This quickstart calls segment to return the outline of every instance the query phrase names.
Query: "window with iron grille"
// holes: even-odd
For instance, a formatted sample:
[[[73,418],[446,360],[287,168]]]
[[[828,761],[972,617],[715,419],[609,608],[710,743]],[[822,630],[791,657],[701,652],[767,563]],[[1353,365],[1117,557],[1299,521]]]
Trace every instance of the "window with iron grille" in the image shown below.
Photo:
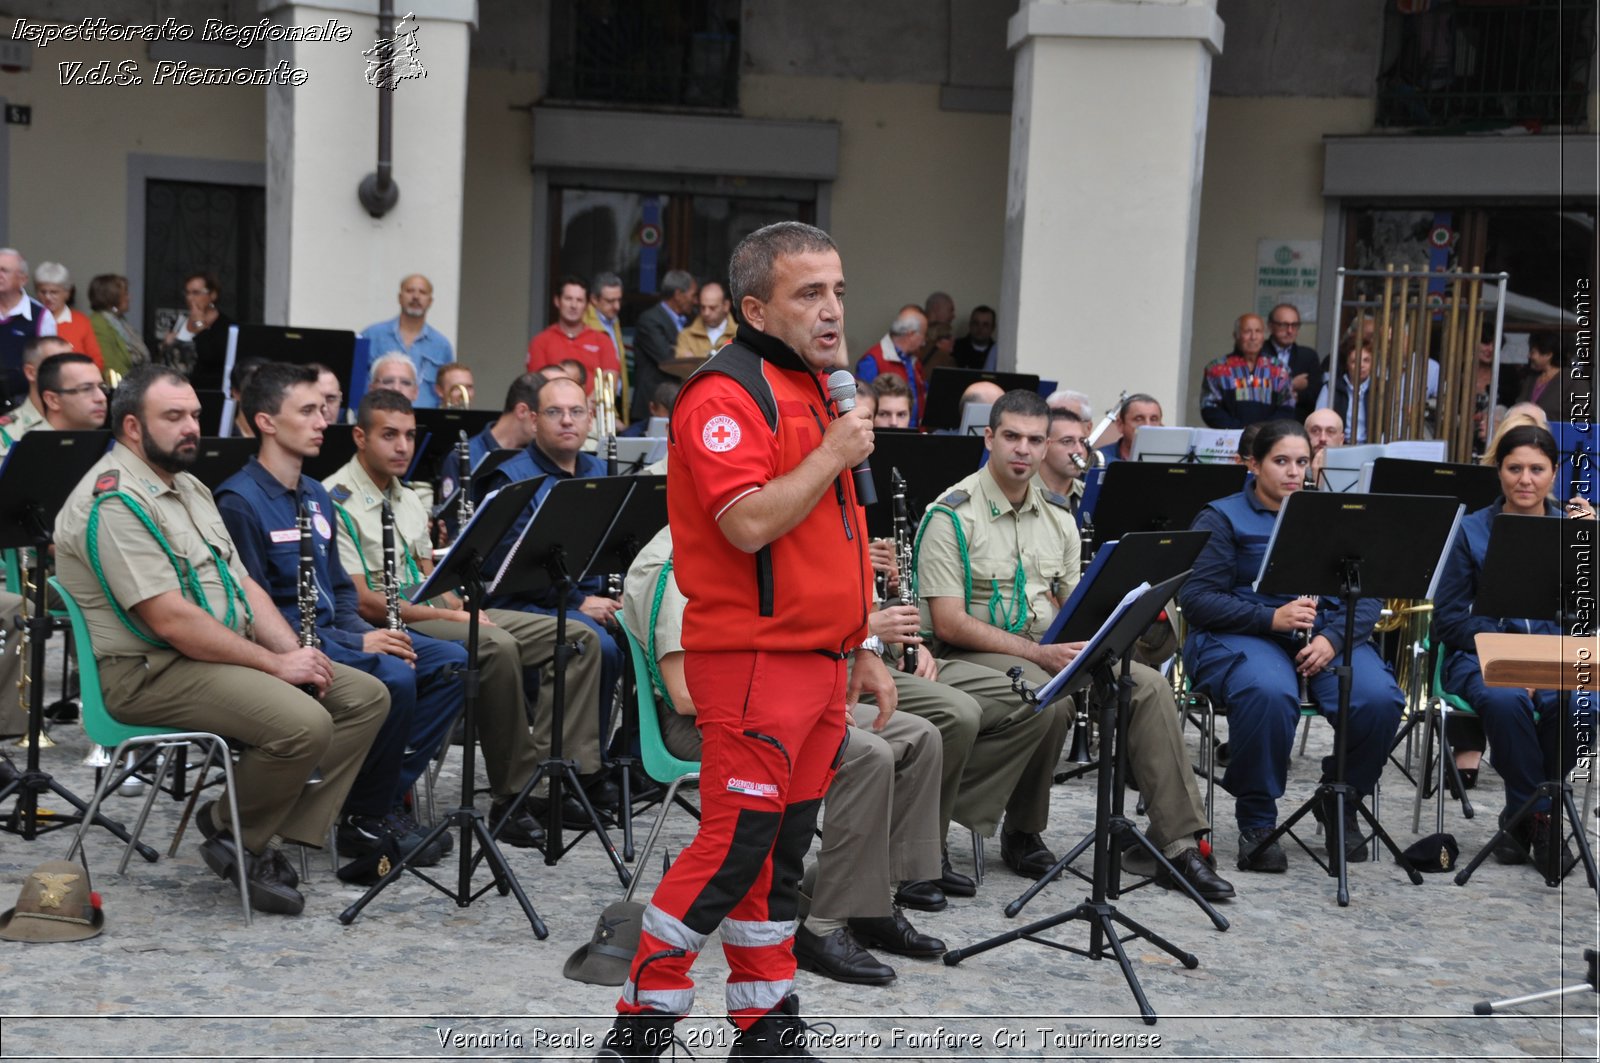
[[[655,106],[732,110],[737,108],[740,47],[740,0],[551,0],[550,100],[646,107]]]
[[[1579,126],[1586,121],[1592,77],[1596,8],[1593,0],[1387,0],[1382,72],[1379,84],[1377,126],[1462,131],[1485,130],[1521,126],[1536,132],[1546,126]]]

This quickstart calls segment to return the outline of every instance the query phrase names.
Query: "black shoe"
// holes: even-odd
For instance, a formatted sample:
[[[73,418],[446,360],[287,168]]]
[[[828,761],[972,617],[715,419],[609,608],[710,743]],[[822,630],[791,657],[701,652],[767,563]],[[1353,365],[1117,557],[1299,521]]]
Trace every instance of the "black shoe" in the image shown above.
[[[1553,822],[1550,813],[1533,813],[1531,828],[1531,851],[1535,868],[1547,879],[1559,879],[1574,862],[1575,856],[1565,837],[1560,838],[1558,848],[1552,830]]]
[[[944,954],[946,946],[942,940],[917,931],[899,908],[895,907],[890,917],[852,918],[847,920],[848,929],[864,946],[914,958],[934,958]]]
[[[947,851],[942,856],[940,877],[933,882],[946,896],[967,897],[975,897],[977,885],[973,879],[954,870],[949,859]]]
[[[799,967],[839,982],[866,985],[887,985],[896,979],[895,971],[872,955],[860,944],[850,929],[841,928],[825,935],[814,934],[802,925],[795,929],[793,951]]]
[[[1214,758],[1216,765],[1221,766],[1227,766],[1230,761],[1230,747],[1228,742],[1224,741],[1215,745]]]
[[[619,786],[612,780],[609,772],[604,771],[578,777],[590,802],[597,810],[615,811],[621,808],[621,792]]]
[[[935,882],[926,880],[902,882],[894,897],[894,904],[900,907],[929,912],[943,911],[947,906],[947,898]]]
[[[543,848],[546,836],[543,827],[529,814],[525,803],[501,826],[497,837],[498,841],[516,848]],[[515,799],[507,799],[492,803],[488,823],[492,830]]]
[[[297,888],[300,880],[298,873],[279,848],[269,848],[261,857],[268,862],[270,871],[282,883],[292,889]],[[213,817],[216,801],[208,801],[198,809],[195,815],[196,825],[205,840],[220,838],[233,845],[232,830],[218,827]]]
[[[249,906],[255,910],[274,914],[297,915],[303,911],[305,898],[294,888],[281,881],[273,868],[272,860],[243,851],[244,869]],[[220,834],[203,842],[200,849],[203,860],[220,877],[237,884],[241,860],[241,849],[230,839],[224,837]]]
[[[1346,805],[1344,819],[1344,828],[1347,863],[1359,863],[1367,861],[1369,854],[1367,840],[1362,833],[1362,825],[1353,802]],[[1322,827],[1324,834],[1324,847],[1330,859],[1336,854],[1336,833],[1331,827],[1333,800],[1328,796],[1326,806],[1318,805],[1313,807],[1313,815]]]
[[[391,816],[380,817],[357,814],[347,814],[342,817],[336,832],[336,841],[340,854],[351,857],[364,857],[378,851],[387,836],[395,839],[399,853],[405,854],[416,848],[423,836],[409,834],[398,827]],[[417,867],[437,866],[443,855],[443,847],[435,840],[411,862]]]
[[[1528,859],[1531,840],[1531,819],[1526,819],[1514,829],[1506,829],[1511,815],[1507,812],[1501,812],[1498,823],[1503,833],[1491,852],[1499,864],[1514,865],[1526,863]]]
[[[789,994],[773,1009],[761,1017],[749,1028],[738,1032],[729,1053],[728,1059],[758,1059],[791,1058],[810,1060],[818,1059],[806,1050],[808,1025],[799,1015],[799,1002],[797,994]]]
[[[1037,833],[1015,832],[1003,829],[1001,833],[1001,856],[1005,865],[1021,876],[1036,879],[1050,871],[1058,858],[1051,852]]]
[[[592,824],[582,804],[568,791],[564,790],[562,804],[562,826],[567,829],[577,830],[592,829]],[[529,814],[542,824],[546,818],[549,803],[547,797],[530,796],[524,804]],[[605,814],[599,813],[602,823],[606,822]]]
[[[598,1061],[648,1061],[658,1059],[675,1041],[674,1028],[680,1017],[653,1011],[647,1011],[636,1014],[619,1014],[604,1039],[602,1047],[594,1058]]]
[[[1266,848],[1252,857],[1249,856],[1259,843],[1272,833],[1275,827],[1259,827],[1242,830],[1239,837],[1239,854],[1237,864],[1239,870],[1272,873],[1281,873],[1286,871],[1288,866],[1286,854],[1281,845],[1275,840]]]
[[[1177,874],[1189,883],[1201,897],[1208,901],[1230,900],[1235,896],[1234,886],[1215,872],[1202,855],[1197,847],[1189,847],[1169,860]],[[1154,877],[1157,884],[1168,889],[1180,889],[1178,883],[1163,869]]]
[[[403,804],[396,807],[385,820],[400,837],[402,853],[408,851],[421,841],[430,832],[431,828],[423,828],[407,806]],[[454,847],[454,837],[448,832],[444,832],[437,837],[434,842],[442,856],[451,853]]]

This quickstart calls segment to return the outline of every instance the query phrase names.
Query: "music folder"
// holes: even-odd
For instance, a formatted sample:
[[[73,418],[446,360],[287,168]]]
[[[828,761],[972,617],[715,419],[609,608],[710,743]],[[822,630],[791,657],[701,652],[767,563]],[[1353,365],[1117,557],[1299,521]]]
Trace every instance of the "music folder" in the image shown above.
[[[1210,536],[1208,531],[1187,531],[1131,533],[1101,546],[1050,626],[1039,641],[1044,644],[1082,641],[1090,637],[1113,612],[1128,590],[1140,584],[1159,583],[1190,569]]]
[[[469,569],[476,569],[479,559],[487,556],[515,524],[517,518],[531,501],[545,477],[537,476],[508,484],[486,497],[449,548],[436,555],[434,568],[422,584],[412,588],[407,597],[414,602],[423,602],[462,587],[470,576]]]
[[[33,546],[52,531],[57,513],[78,484],[105,452],[111,440],[111,432],[103,430],[85,431],[32,431],[16,441],[0,464],[0,549]]]
[[[1072,693],[1089,685],[1096,670],[1122,658],[1156,619],[1189,576],[1187,570],[1155,585],[1141,581],[1124,595],[1096,631],[1091,635],[1082,651],[1060,672],[1035,692],[1038,711],[1061,695]]]
[[[1006,391],[1017,390],[1038,391],[1039,375],[970,369],[942,366],[932,371],[928,379],[927,392],[920,421],[921,427],[928,429],[957,429],[961,423],[960,398],[967,388],[977,382],[992,382]]]
[[[1454,497],[1406,495],[1343,494],[1297,491],[1287,495],[1279,512],[1254,589],[1263,594],[1304,595],[1343,599],[1347,569],[1359,572],[1358,596],[1432,600],[1440,571],[1465,509]],[[1277,549],[1281,540],[1288,548]]]
[[[1373,461],[1369,488],[1372,493],[1388,494],[1436,495],[1456,498],[1465,505],[1468,514],[1491,504],[1500,496],[1499,471],[1492,466],[1406,459],[1386,456]]]

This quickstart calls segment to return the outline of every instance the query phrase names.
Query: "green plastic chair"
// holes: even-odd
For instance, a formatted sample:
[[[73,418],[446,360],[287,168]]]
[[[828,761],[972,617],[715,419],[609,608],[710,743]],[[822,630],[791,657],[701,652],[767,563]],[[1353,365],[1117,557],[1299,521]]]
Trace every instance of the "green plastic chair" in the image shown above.
[[[125,774],[116,768],[131,749],[142,748],[158,750],[193,745],[203,748],[206,755],[200,769],[201,778],[213,763],[221,764],[234,839],[243,836],[238,816],[232,760],[227,741],[217,734],[124,724],[111,716],[105,704],[89,630],[79,605],[57,578],[51,576],[48,583],[59,597],[71,625],[80,680],[81,722],[91,741],[113,751],[111,758],[112,768],[105,770],[81,820],[66,859],[71,861],[82,846],[87,828],[91,825],[103,800]],[[161,791],[161,777],[176,766],[178,757],[163,757],[118,865],[118,875],[125,874],[134,848],[145,825],[157,794]],[[201,788],[193,787],[177,833],[167,855],[174,855]],[[247,925],[251,920],[247,877],[237,874],[241,902]]]
[[[643,766],[652,780],[668,788],[635,867],[640,870],[648,866],[648,857],[657,841],[667,816],[677,799],[679,789],[685,782],[698,785],[700,777],[700,762],[680,759],[669,751],[664,740],[646,658],[640,643],[626,625],[618,623],[629,649],[637,682],[637,718]],[[631,900],[642,877],[637,869],[629,884],[624,900]]]
[[[1444,832],[1444,798],[1446,789],[1442,784],[1443,773],[1450,770],[1454,754],[1450,747],[1444,721],[1451,712],[1476,717],[1475,710],[1463,698],[1446,690],[1443,684],[1443,663],[1450,650],[1441,643],[1434,655],[1434,664],[1431,675],[1430,695],[1423,722],[1422,770],[1418,775],[1413,807],[1413,834],[1419,831],[1421,806],[1431,780],[1427,767],[1432,757],[1434,742],[1438,741],[1440,770],[1431,781],[1436,782],[1436,832]],[[1459,793],[1464,818],[1471,819],[1476,815],[1463,786]],[[1430,635],[1422,641],[1425,651],[1432,646]]]
[[[0,553],[0,572],[3,572],[4,587],[9,593],[21,594],[21,581],[20,577],[21,565],[19,551],[15,549],[8,549]]]

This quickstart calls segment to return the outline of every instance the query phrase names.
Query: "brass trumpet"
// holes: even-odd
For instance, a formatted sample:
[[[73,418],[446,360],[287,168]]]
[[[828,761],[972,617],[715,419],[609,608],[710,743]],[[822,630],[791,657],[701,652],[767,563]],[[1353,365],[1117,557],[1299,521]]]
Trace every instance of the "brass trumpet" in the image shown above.
[[[600,368],[596,372],[592,397],[595,413],[596,433],[602,447],[602,452],[607,464],[607,475],[616,475],[618,471],[617,444],[617,415],[616,398],[617,374]]]
[[[451,387],[446,407],[450,409],[465,409],[470,407],[471,397],[466,384],[457,383]]]

